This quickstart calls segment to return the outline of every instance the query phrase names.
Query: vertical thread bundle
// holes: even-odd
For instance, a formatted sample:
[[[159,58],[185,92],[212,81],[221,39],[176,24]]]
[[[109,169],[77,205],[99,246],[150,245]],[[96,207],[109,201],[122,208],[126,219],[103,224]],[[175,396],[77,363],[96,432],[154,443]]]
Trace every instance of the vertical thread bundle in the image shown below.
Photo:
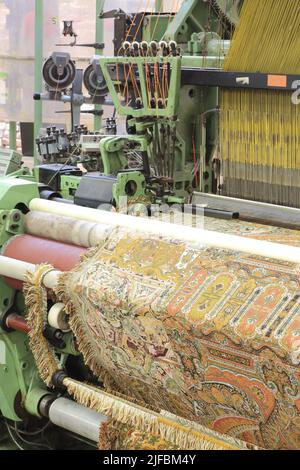
[[[300,122],[298,108],[292,101],[291,93],[284,91],[244,90],[221,90],[221,124],[220,135],[224,182],[224,193],[231,196],[241,197],[273,203],[300,207]],[[269,0],[265,3],[258,0],[245,0],[240,23],[234,35],[231,48],[225,63],[225,70],[271,73],[300,73],[300,37],[299,33],[300,23],[300,0]]]

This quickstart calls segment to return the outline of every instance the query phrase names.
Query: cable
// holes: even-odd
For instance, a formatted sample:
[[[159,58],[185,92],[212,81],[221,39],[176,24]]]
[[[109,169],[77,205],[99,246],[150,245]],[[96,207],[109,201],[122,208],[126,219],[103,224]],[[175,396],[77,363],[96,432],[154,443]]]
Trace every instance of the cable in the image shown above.
[[[15,439],[11,431],[10,427],[7,422],[8,421],[4,420],[7,430],[11,439],[18,448],[20,450],[25,450]]]
[[[32,432],[28,432],[28,431],[21,430],[17,428],[17,432],[20,434],[23,434],[27,436],[35,436],[42,433],[52,424],[51,421],[48,421],[45,426],[36,431]]]
[[[193,147],[193,151],[194,167],[194,174],[196,186],[197,190],[198,188],[198,171],[197,155],[196,150],[195,135],[193,135],[192,143]]]
[[[17,429],[17,423],[15,423],[14,430],[17,436],[20,440],[26,444],[37,447],[42,448],[49,450],[54,450],[50,446],[45,444],[29,441],[23,438],[19,433]]]
[[[48,184],[49,186],[54,179],[55,179],[62,169],[66,167],[68,163],[70,163],[72,161],[72,157],[74,156],[76,150],[80,150],[80,149],[79,145],[76,145],[75,148],[71,154],[69,154],[69,158],[65,161],[61,168],[55,173],[54,174],[50,180],[49,179]]]

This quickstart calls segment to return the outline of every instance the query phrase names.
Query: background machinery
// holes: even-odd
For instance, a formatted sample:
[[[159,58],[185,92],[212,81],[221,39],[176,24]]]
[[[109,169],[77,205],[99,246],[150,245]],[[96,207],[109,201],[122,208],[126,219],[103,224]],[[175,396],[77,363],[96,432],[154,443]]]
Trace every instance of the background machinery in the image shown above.
[[[221,72],[222,64],[230,46],[230,40],[238,19],[243,0],[185,0],[178,13],[105,11],[99,13],[101,18],[115,18],[114,57],[94,56],[85,71],[78,70],[69,53],[55,52],[45,63],[42,72],[46,87],[45,92],[34,99],[56,100],[71,103],[71,127],[65,129],[47,128],[36,138],[41,163],[32,170],[22,167],[22,155],[1,150],[0,211],[0,244],[3,255],[13,258],[17,255],[25,261],[33,263],[49,262],[62,271],[71,269],[90,245],[89,237],[93,231],[93,226],[80,227],[81,233],[66,220],[62,232],[45,241],[39,230],[43,219],[29,209],[31,201],[38,198],[93,208],[109,206],[121,211],[125,197],[128,205],[143,204],[150,209],[155,204],[192,204],[204,201],[215,215],[229,217],[244,211],[248,218],[264,218],[264,208],[251,210],[251,202],[234,208],[223,199],[212,199],[220,190],[221,178],[218,142],[219,86],[238,87],[249,86],[243,78],[250,74]],[[59,388],[49,391],[39,378],[28,342],[22,282],[0,277],[0,427],[0,447],[55,448],[85,448],[95,445],[97,425],[106,418],[70,401]],[[76,379],[93,383],[95,379],[84,363],[76,348],[76,342],[58,305],[49,302],[49,312],[44,334],[53,347],[62,366]],[[91,132],[79,122],[83,104],[111,106],[113,110],[100,133]],[[264,89],[263,75],[255,74],[251,79],[250,87]],[[269,216],[275,220],[279,210],[274,206]],[[104,224],[98,239],[105,236],[107,228]],[[64,251],[64,258],[57,257],[58,247]],[[65,34],[74,35],[72,28],[67,31],[65,22]],[[293,224],[299,223],[299,216],[295,213]],[[89,423],[88,431],[83,425],[84,420]],[[68,243],[64,240],[69,226]],[[98,49],[101,45],[88,45]],[[92,108],[91,113],[100,113]]]
[[[40,182],[48,184],[43,175],[53,173],[51,183],[55,190],[60,189],[65,196],[72,199],[81,181],[81,177],[89,179],[89,186],[96,197],[94,204],[108,203],[118,207],[120,198],[127,198],[129,204],[146,201],[150,205],[157,202],[172,203],[186,203],[191,201],[193,190],[209,193],[218,191],[220,168],[218,152],[218,88],[194,85],[191,72],[201,68],[221,68],[230,44],[229,39],[234,29],[242,2],[213,1],[207,2],[185,1],[177,14],[157,12],[127,13],[120,10],[100,13],[101,19],[115,18],[114,57],[94,56],[86,70],[76,70],[76,66],[68,53],[56,52],[45,62],[43,70],[46,92],[33,98],[69,102],[71,106],[71,125],[69,129],[48,128],[36,139],[42,165],[34,171],[41,174]],[[80,123],[80,111],[83,104],[107,104],[113,105],[114,111],[99,134],[92,133]],[[91,174],[78,175],[77,168],[70,177],[65,177],[69,165],[75,167],[80,163]],[[64,28],[64,35],[74,34],[72,25],[70,30]],[[85,112],[101,114],[102,110],[94,109]],[[44,165],[63,165],[60,172],[58,167]],[[86,45],[99,48],[105,45]]]

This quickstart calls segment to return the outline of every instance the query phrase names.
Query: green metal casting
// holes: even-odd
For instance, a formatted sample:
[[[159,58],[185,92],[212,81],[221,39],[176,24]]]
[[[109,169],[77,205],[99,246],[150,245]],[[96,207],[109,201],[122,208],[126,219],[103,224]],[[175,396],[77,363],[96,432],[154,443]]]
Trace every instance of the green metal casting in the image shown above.
[[[39,194],[38,187],[37,183],[24,180],[24,179],[6,177],[0,179],[0,210],[9,210],[28,207],[30,202],[34,198],[39,198]]]
[[[14,121],[10,121],[9,126],[9,148],[12,150],[16,150],[17,146],[17,123]]]
[[[112,99],[117,110],[118,114],[125,116],[142,117],[172,117],[177,114],[178,104],[178,94],[180,86],[181,72],[181,57],[160,57],[106,57],[100,58],[100,64],[104,78],[105,79]],[[116,80],[112,80],[109,70],[109,66],[115,66],[119,64],[131,67],[135,67],[138,73],[140,88],[139,92],[140,96],[141,104],[139,109],[134,109],[127,104],[122,104],[119,98],[118,91],[118,86],[119,82]],[[169,91],[165,106],[162,108],[157,107],[153,109],[150,105],[150,100],[147,89],[146,67],[166,66],[170,65],[171,73]]]
[[[146,188],[146,182],[145,177],[142,172],[136,171],[132,171],[128,173],[119,173],[117,177],[117,183],[114,184],[113,189],[113,197],[118,209],[122,203],[123,199],[126,198],[127,205],[138,204],[138,203],[149,204],[153,198]]]
[[[62,175],[60,179],[61,179],[61,192],[62,196],[66,199],[73,200],[74,198],[75,193],[79,186],[81,178],[80,176],[72,176]]]

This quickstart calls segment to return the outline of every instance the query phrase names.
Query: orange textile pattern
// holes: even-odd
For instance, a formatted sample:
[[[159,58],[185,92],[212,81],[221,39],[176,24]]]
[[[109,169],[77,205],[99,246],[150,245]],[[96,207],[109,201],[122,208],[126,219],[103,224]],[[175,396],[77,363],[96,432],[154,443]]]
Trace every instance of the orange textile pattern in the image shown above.
[[[72,272],[63,275],[65,298],[72,305],[70,323],[86,362],[100,379],[103,371],[111,376],[117,390],[140,401],[198,423],[213,430],[267,449],[297,449],[300,445],[300,324],[299,307],[300,297],[298,265],[217,249],[206,249],[167,239],[157,239],[119,231],[113,233],[105,244],[91,254]],[[220,231],[300,246],[299,232],[238,222],[230,223],[217,221],[211,224],[218,224]]]

